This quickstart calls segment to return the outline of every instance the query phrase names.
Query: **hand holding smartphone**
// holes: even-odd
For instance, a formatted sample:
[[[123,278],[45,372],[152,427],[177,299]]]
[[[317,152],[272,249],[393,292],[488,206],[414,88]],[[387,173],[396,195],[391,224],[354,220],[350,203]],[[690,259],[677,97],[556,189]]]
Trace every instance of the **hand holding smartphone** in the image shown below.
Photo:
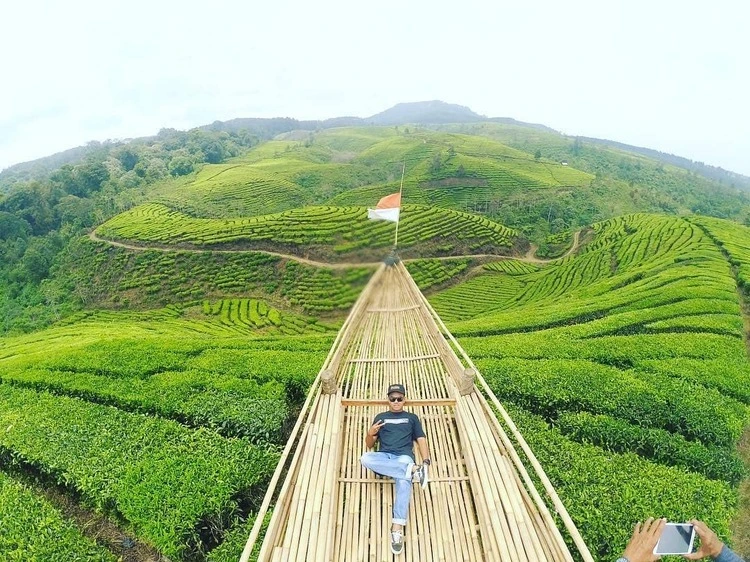
[[[689,523],[666,523],[660,538],[653,552],[658,555],[684,555],[692,552],[693,544],[695,536],[695,528],[693,524]]]

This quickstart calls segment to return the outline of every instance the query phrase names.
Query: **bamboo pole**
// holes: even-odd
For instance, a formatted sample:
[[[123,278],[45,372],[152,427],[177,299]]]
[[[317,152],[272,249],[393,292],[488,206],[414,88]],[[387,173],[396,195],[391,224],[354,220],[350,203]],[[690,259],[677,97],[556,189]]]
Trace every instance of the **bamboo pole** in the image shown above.
[[[403,187],[403,183],[405,172],[405,161],[402,168],[402,174],[400,187],[399,194],[399,208],[401,208],[401,202]],[[398,230],[400,222],[401,217],[400,216],[400,210],[399,213],[399,219],[396,223],[396,227],[394,243],[394,252],[397,247],[398,243]]]
[[[439,398],[435,399],[424,399],[404,400],[404,407],[433,406],[454,406],[456,403],[456,399],[452,398]],[[342,399],[342,405],[347,406],[377,406],[388,407],[388,400],[373,399]]]

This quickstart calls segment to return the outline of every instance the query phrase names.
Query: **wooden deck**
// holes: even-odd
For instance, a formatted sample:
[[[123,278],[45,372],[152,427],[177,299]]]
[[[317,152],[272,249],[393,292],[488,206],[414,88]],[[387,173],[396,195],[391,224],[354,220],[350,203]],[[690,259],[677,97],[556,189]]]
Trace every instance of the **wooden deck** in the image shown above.
[[[548,498],[573,538],[584,561],[592,559],[566,512],[518,431],[478,372],[470,371],[467,385],[465,369],[474,367],[426,301],[401,263],[380,268],[366,287],[343,326],[311,390],[271,484],[259,520],[276,495],[275,507],[259,553],[259,561],[405,561],[573,561],[572,557],[550,513],[505,429],[492,411],[490,401],[504,420],[543,484]],[[418,415],[423,423],[433,458],[427,490],[414,485],[402,555],[394,558],[389,543],[393,494],[393,480],[378,477],[360,466],[359,458],[365,450],[364,437],[376,413],[387,409],[384,391],[392,383],[403,383],[407,390],[405,409]],[[261,530],[256,523],[240,561],[246,562]],[[284,469],[286,473],[281,489],[277,491]]]

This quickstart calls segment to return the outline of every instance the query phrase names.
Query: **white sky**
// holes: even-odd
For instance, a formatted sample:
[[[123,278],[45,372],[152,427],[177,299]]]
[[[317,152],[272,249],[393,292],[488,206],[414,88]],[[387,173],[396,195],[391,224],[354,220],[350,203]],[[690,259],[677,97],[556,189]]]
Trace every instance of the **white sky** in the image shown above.
[[[400,102],[438,99],[467,106],[482,115],[511,117],[547,125],[565,133],[604,138],[657,149],[750,175],[750,4],[744,0],[571,0],[502,1],[386,0],[365,3],[348,0],[194,1],[6,0],[0,13],[0,169],[95,140],[152,135],[163,127],[186,128],[230,118],[284,116],[307,119],[352,115],[366,117]]]

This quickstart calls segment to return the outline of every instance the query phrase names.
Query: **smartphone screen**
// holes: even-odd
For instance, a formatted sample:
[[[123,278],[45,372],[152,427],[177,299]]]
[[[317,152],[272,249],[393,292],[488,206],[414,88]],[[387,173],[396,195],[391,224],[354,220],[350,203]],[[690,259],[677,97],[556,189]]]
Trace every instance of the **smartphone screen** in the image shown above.
[[[654,554],[686,554],[692,551],[694,536],[694,526],[690,524],[667,523],[664,528],[662,535],[654,550]]]

